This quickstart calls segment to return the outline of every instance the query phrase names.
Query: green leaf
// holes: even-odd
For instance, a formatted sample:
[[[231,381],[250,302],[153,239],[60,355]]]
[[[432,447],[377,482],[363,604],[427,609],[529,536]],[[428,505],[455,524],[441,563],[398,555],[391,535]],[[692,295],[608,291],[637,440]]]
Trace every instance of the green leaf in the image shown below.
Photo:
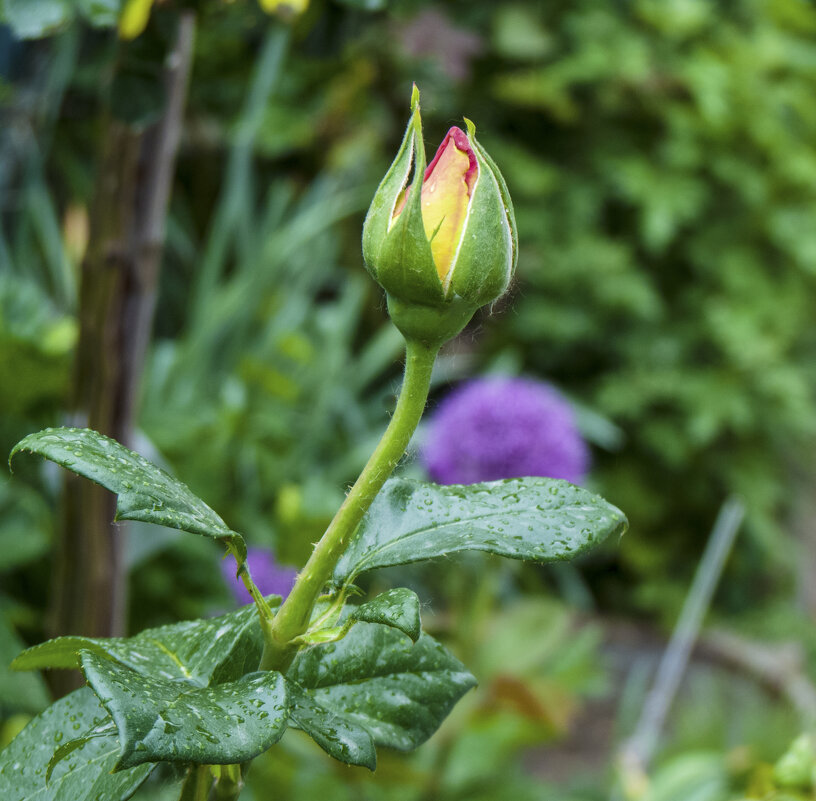
[[[5,20],[10,26],[15,36],[23,39],[38,38],[54,33],[73,19],[73,12],[67,0],[2,0],[2,9]]]
[[[48,551],[50,547],[53,511],[45,500],[42,493],[26,485],[21,481],[0,481],[0,563],[0,573],[9,572],[43,557]],[[0,341],[0,353],[5,345]],[[0,408],[4,404],[0,398]]]
[[[80,12],[91,25],[95,27],[114,27],[117,23],[120,11],[120,0],[76,0]]]
[[[57,763],[47,783],[46,776],[53,754],[63,743],[104,722],[108,715],[90,688],[84,687],[59,700],[28,724],[9,746],[0,753],[0,797],[5,801],[117,801],[129,798],[145,780],[155,766],[147,764],[111,774],[117,762],[120,748],[117,736],[92,739]]]
[[[349,583],[362,571],[434,558],[465,550],[479,550],[517,559],[541,562],[570,559],[599,543],[612,533],[623,534],[628,524],[622,512],[598,496],[561,480],[530,477],[478,484],[442,486],[402,479],[388,481],[363,519],[352,542],[335,569],[334,581]]]
[[[234,680],[257,667],[261,654],[261,634],[255,606],[251,604],[221,617],[183,622],[146,630],[131,638],[90,638],[74,636],[60,637],[30,648],[17,657],[12,665],[16,671],[49,668],[80,668],[80,651],[89,651],[105,658],[113,659],[141,674],[167,680],[185,680],[202,687]],[[279,596],[269,596],[267,600],[274,605],[280,602]]]
[[[63,742],[57,747],[49,762],[46,773],[46,783],[49,783],[54,770],[57,765],[75,751],[82,748],[90,741],[97,738],[104,737],[116,736],[116,726],[110,718],[105,718],[104,722],[97,726],[78,738]]]
[[[135,520],[157,524],[213,538],[230,548],[241,563],[246,560],[246,546],[240,534],[229,529],[221,518],[182,483],[142,457],[113,440],[90,429],[64,428],[50,428],[27,436],[16,445],[10,454],[10,460],[21,451],[36,453],[102,486],[117,495],[116,520]]]
[[[373,600],[352,609],[349,618],[357,621],[384,624],[395,628],[408,635],[414,643],[419,639],[421,632],[420,603],[416,593],[406,588],[395,588],[376,596]]]
[[[9,664],[20,651],[23,645],[6,619],[4,615],[0,613],[0,714],[19,711],[35,713],[45,708],[49,702],[49,693],[41,677],[37,675],[22,675],[9,669]]]
[[[251,760],[271,747],[285,732],[289,710],[284,677],[275,671],[249,673],[238,680],[206,688],[197,687],[188,682],[151,678],[88,650],[81,653],[82,667],[87,680],[117,725],[122,752],[115,768],[130,768],[146,762],[164,761],[203,764],[234,764]]]
[[[415,643],[393,627],[362,622],[354,625],[346,636],[336,643],[300,651],[286,677],[300,686],[314,702],[330,712],[335,719],[351,729],[360,728],[369,733],[375,744],[406,751],[416,748],[434,733],[459,698],[476,683],[474,678],[456,658],[426,633]]]
[[[342,717],[335,711],[320,704],[293,681],[287,680],[287,685],[290,701],[290,725],[303,730],[330,756],[346,764],[368,767],[372,772],[376,767],[376,752],[374,742],[370,733],[354,721]]]

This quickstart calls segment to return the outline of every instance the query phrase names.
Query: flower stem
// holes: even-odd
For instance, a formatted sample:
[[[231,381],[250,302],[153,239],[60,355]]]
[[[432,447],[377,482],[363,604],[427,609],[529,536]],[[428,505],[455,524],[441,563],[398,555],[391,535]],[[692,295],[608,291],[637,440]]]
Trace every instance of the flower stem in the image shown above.
[[[286,670],[293,660],[297,647],[292,641],[307,630],[314,605],[367,510],[402,456],[423,413],[429,389],[432,369],[439,347],[431,346],[409,339],[407,343],[404,380],[394,414],[378,445],[301,572],[291,592],[273,621],[270,634],[266,639],[260,666],[262,670]]]

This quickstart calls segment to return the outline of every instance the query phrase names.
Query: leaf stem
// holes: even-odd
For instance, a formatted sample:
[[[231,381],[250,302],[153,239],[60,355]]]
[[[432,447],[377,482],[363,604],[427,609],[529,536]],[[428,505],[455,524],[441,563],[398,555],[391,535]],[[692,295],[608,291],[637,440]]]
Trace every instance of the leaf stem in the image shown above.
[[[240,578],[255,604],[259,617],[261,627],[266,639],[271,629],[271,625],[273,618],[273,614],[266,600],[252,579],[249,570],[247,561],[233,548],[229,549],[235,559],[238,566],[238,577]]]
[[[239,796],[244,786],[240,765],[235,764],[231,765],[222,765],[215,768],[217,779],[213,793],[213,801],[235,801]]]
[[[190,770],[184,782],[179,801],[207,801],[213,784],[214,778],[211,772],[210,766],[205,764],[190,765]]]
[[[404,453],[424,410],[430,385],[431,371],[440,346],[430,346],[408,338],[406,349],[405,376],[394,414],[378,445],[301,572],[291,592],[274,619],[266,641],[260,665],[261,670],[287,670],[298,648],[292,641],[307,630],[314,605],[367,510]]]

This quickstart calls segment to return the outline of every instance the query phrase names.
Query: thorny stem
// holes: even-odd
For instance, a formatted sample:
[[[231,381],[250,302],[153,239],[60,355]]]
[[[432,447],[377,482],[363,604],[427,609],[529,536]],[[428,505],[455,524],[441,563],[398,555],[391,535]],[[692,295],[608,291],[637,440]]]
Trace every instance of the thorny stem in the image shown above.
[[[273,621],[269,636],[265,636],[265,645],[259,669],[286,671],[294,658],[298,647],[292,641],[307,630],[314,605],[367,510],[402,456],[423,413],[429,389],[432,369],[439,348],[408,339],[407,343],[404,380],[394,414],[378,445],[301,572],[291,592]]]

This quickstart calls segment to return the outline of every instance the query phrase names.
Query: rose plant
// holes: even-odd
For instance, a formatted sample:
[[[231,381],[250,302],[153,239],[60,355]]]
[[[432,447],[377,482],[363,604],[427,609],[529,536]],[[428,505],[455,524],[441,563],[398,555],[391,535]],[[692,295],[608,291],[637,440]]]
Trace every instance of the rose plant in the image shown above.
[[[417,89],[402,147],[374,197],[364,228],[363,250],[367,268],[386,291],[390,316],[406,339],[405,375],[395,412],[381,440],[286,597],[262,595],[249,573],[245,540],[181,482],[118,443],[89,429],[55,428],[26,436],[11,453],[35,452],[117,494],[116,519],[152,522],[218,540],[235,560],[237,573],[253,603],[219,618],[189,621],[148,630],[129,638],[60,637],[25,650],[13,663],[18,670],[81,668],[88,685],[57,701],[29,724],[0,755],[0,797],[9,801],[127,799],[157,768],[181,799],[236,799],[250,761],[274,745],[289,727],[301,729],[332,757],[344,763],[376,768],[376,747],[414,750],[436,730],[455,703],[477,680],[447,649],[421,630],[419,598],[410,590],[396,587],[360,604],[351,602],[357,577],[365,571],[476,550],[539,563],[572,558],[626,526],[624,514],[601,498],[562,480],[534,477],[445,486],[390,477],[407,446],[425,408],[433,363],[440,346],[463,328],[477,308],[498,298],[509,285],[518,255],[515,223],[509,193],[498,169],[476,140],[473,123],[450,131],[427,168]]]

